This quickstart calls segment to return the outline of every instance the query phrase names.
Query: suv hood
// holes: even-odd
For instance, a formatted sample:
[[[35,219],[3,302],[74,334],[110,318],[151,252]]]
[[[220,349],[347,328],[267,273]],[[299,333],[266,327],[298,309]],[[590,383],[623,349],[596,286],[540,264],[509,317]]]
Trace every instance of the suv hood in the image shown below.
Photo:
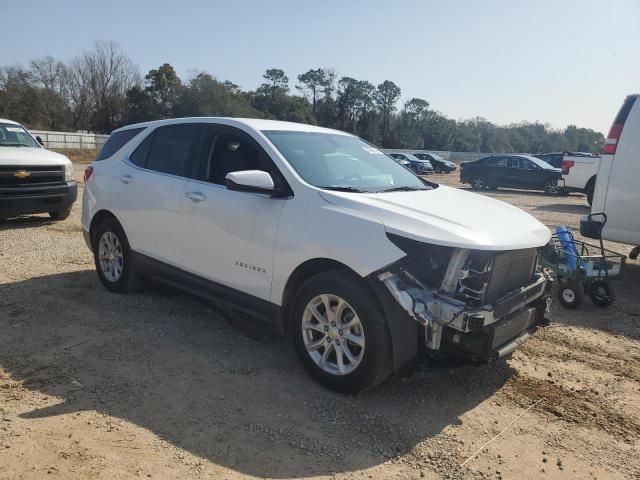
[[[349,210],[351,214],[377,221],[384,225],[387,232],[427,243],[453,247],[483,250],[512,250],[545,246],[552,236],[548,228],[526,212],[511,205],[484,195],[476,194],[441,185],[432,190],[405,192],[376,193],[376,194],[321,191],[320,195],[329,203]]]
[[[61,154],[41,148],[23,147],[12,147],[0,146],[0,165],[31,166],[52,166],[63,165],[70,162],[68,158]]]

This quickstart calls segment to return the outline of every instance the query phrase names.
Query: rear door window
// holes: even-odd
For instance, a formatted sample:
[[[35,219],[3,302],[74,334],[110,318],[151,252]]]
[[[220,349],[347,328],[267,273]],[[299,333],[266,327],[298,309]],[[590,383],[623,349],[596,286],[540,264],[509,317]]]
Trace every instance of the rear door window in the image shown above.
[[[201,139],[204,128],[198,124],[181,124],[159,128],[153,133],[145,166],[148,169],[163,173],[190,178],[197,178],[198,165],[198,154],[201,147]],[[141,162],[147,147],[145,146],[140,152]]]
[[[123,147],[125,145],[143,130],[146,128],[144,127],[140,128],[134,128],[116,132],[112,134],[102,148],[95,161],[103,160],[110,157]]]

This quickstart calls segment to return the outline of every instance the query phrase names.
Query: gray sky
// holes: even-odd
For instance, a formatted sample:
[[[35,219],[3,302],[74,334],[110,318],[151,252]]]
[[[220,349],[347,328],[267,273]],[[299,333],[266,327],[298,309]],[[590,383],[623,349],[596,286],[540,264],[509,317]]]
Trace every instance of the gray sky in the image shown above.
[[[228,79],[248,90],[259,86],[264,70],[271,67],[283,68],[294,86],[297,75],[311,68],[332,67],[339,74],[378,83],[389,78],[401,87],[403,101],[414,96],[428,100],[432,107],[455,119],[482,116],[498,124],[538,120],[559,128],[571,124],[593,128],[606,133],[626,94],[640,92],[640,0],[563,0],[475,1],[379,0],[357,1],[255,0],[213,1],[199,0],[111,1],[107,2],[2,0],[2,36],[4,47],[0,51],[0,65],[26,63],[33,58],[48,55],[67,61],[88,48],[97,40],[115,40],[140,67],[143,74],[165,62],[172,63],[184,81],[195,71],[207,71],[221,80]]]

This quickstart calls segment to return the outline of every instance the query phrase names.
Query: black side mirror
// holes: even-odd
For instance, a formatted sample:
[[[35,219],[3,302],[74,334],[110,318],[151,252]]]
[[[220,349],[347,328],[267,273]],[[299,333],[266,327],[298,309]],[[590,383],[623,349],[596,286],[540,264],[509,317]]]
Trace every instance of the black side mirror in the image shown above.
[[[40,136],[36,136],[36,140],[40,145],[44,147],[44,142]]]

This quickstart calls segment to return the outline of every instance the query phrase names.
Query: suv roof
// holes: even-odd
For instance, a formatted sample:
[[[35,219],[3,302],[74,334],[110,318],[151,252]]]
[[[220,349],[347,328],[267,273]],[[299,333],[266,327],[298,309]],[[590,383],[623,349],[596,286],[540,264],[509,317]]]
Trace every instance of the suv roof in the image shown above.
[[[0,123],[5,123],[9,124],[20,125],[18,122],[7,119],[4,119],[0,118]]]
[[[252,129],[260,131],[267,130],[290,131],[328,133],[344,135],[350,136],[351,134],[342,131],[311,125],[283,121],[249,118],[213,117],[186,117],[182,118],[161,120],[133,124],[122,127],[113,131],[115,132],[132,128],[151,127],[155,127],[165,125],[173,125],[181,123],[190,123],[197,121],[208,123],[219,123],[234,126],[246,126]]]

